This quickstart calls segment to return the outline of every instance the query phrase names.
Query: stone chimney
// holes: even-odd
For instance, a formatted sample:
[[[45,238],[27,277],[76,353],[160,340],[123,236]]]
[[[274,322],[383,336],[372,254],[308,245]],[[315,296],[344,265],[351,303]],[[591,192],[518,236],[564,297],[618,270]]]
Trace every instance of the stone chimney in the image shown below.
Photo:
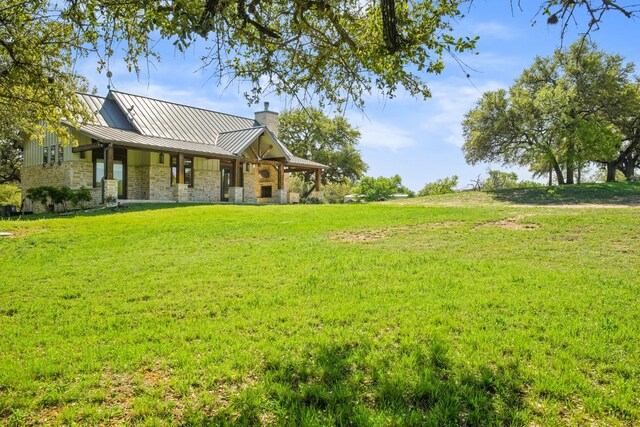
[[[269,102],[264,102],[264,110],[255,113],[255,120],[259,125],[266,126],[277,138],[279,135],[279,126],[278,113],[273,111],[269,111]]]

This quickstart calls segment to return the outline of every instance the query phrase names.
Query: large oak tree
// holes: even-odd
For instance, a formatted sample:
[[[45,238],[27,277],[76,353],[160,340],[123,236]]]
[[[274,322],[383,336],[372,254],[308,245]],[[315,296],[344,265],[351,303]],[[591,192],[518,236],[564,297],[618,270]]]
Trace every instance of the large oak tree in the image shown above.
[[[42,136],[42,122],[66,141],[65,128],[58,125],[62,118],[72,121],[86,119],[86,112],[74,97],[74,92],[83,88],[83,81],[74,72],[74,61],[79,56],[91,54],[97,56],[99,69],[108,69],[111,56],[122,56],[132,71],[140,71],[141,62],[158,57],[154,48],[159,39],[171,40],[178,49],[185,49],[196,41],[204,42],[208,52],[203,58],[203,65],[211,67],[222,78],[237,78],[250,82],[253,88],[245,95],[253,102],[269,91],[296,97],[305,102],[314,99],[321,105],[327,103],[340,108],[350,103],[362,108],[367,93],[376,89],[390,97],[401,87],[414,96],[429,97],[426,76],[443,71],[445,56],[475,49],[476,37],[456,34],[455,26],[470,0],[449,0],[427,1],[395,0],[121,0],[0,0],[0,116],[5,122],[0,130]],[[609,0],[542,0],[541,11],[551,22],[570,22],[577,9],[587,10],[591,17],[585,27],[590,28],[600,22],[604,13],[612,11],[630,16],[638,14],[633,2]]]
[[[327,165],[329,167],[322,174],[322,183],[351,183],[360,179],[369,167],[362,159],[357,147],[360,137],[360,132],[352,127],[344,117],[339,117],[330,118],[321,111],[314,108],[306,108],[283,112],[280,116],[280,126],[279,137],[295,155]],[[313,185],[309,184],[314,180],[314,171],[302,173],[302,177],[307,192],[302,197],[307,197],[313,189]]]
[[[622,57],[601,52],[587,42],[579,41],[566,50],[558,50],[552,57],[538,57],[508,91],[502,90],[485,93],[475,108],[466,114],[463,126],[465,141],[463,148],[467,161],[472,164],[484,161],[526,166],[539,173],[554,172],[558,183],[575,183],[574,173],[590,162],[609,167],[614,173],[608,175],[608,180],[615,180],[615,168],[624,169],[632,175],[634,166],[625,164],[633,161],[633,156],[640,141],[638,137],[640,120],[640,85],[635,77],[633,64],[625,63]]]

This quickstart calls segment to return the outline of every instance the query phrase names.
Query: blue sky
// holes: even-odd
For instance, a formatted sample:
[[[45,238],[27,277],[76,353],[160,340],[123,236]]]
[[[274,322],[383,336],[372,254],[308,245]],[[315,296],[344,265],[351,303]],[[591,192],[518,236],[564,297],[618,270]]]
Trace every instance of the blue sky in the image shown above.
[[[367,175],[375,176],[400,174],[405,185],[417,192],[425,183],[456,174],[460,177],[459,187],[464,188],[479,175],[485,175],[488,168],[509,169],[498,165],[467,165],[461,150],[463,141],[461,123],[464,113],[473,107],[483,91],[509,87],[525,68],[531,65],[536,55],[549,56],[561,43],[568,47],[578,36],[575,26],[570,24],[568,34],[561,40],[559,26],[547,26],[543,17],[532,26],[540,1],[527,0],[528,6],[512,9],[508,0],[475,0],[463,19],[455,26],[458,35],[480,36],[477,55],[465,54],[460,58],[473,69],[470,80],[451,57],[446,59],[447,67],[441,75],[426,77],[432,92],[432,98],[427,100],[415,99],[400,91],[394,99],[385,100],[374,94],[369,97],[364,112],[349,109],[345,114],[350,123],[361,131],[360,151],[369,168]],[[118,90],[243,116],[252,117],[258,106],[248,106],[242,95],[243,87],[236,84],[219,88],[210,72],[199,70],[201,65],[197,48],[182,54],[174,50],[170,43],[160,42],[161,61],[153,64],[138,76],[127,72],[124,65],[115,61],[111,65],[113,87]],[[601,49],[611,53],[619,53],[629,61],[639,64],[640,23],[612,12],[591,36]],[[95,59],[88,58],[77,68],[103,96],[107,93],[108,78],[95,72]],[[281,111],[292,104],[289,99],[272,96],[268,100],[272,110]],[[532,179],[527,169],[513,169],[521,179]]]

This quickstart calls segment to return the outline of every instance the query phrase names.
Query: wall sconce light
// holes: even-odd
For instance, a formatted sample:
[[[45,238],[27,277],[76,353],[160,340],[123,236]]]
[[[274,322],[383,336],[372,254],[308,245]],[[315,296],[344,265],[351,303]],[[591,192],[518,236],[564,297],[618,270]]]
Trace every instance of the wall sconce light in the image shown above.
[[[159,164],[164,164],[164,153],[160,153],[159,156]]]
[[[245,171],[247,172],[251,172],[251,163],[246,163],[245,166]]]

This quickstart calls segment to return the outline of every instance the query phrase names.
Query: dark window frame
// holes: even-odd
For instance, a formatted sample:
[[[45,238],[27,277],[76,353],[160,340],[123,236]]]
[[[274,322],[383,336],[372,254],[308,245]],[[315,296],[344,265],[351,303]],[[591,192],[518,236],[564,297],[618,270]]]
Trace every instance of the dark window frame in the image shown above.
[[[184,156],[183,167],[183,175],[185,180],[185,184],[188,184],[188,188],[193,188],[195,180],[195,161],[193,156]],[[169,164],[170,174],[170,186],[173,187],[177,183],[178,163],[178,155],[171,155]],[[190,174],[187,174],[187,170],[190,170]],[[190,164],[189,168],[187,165],[188,161]],[[186,178],[189,177],[189,180]]]

